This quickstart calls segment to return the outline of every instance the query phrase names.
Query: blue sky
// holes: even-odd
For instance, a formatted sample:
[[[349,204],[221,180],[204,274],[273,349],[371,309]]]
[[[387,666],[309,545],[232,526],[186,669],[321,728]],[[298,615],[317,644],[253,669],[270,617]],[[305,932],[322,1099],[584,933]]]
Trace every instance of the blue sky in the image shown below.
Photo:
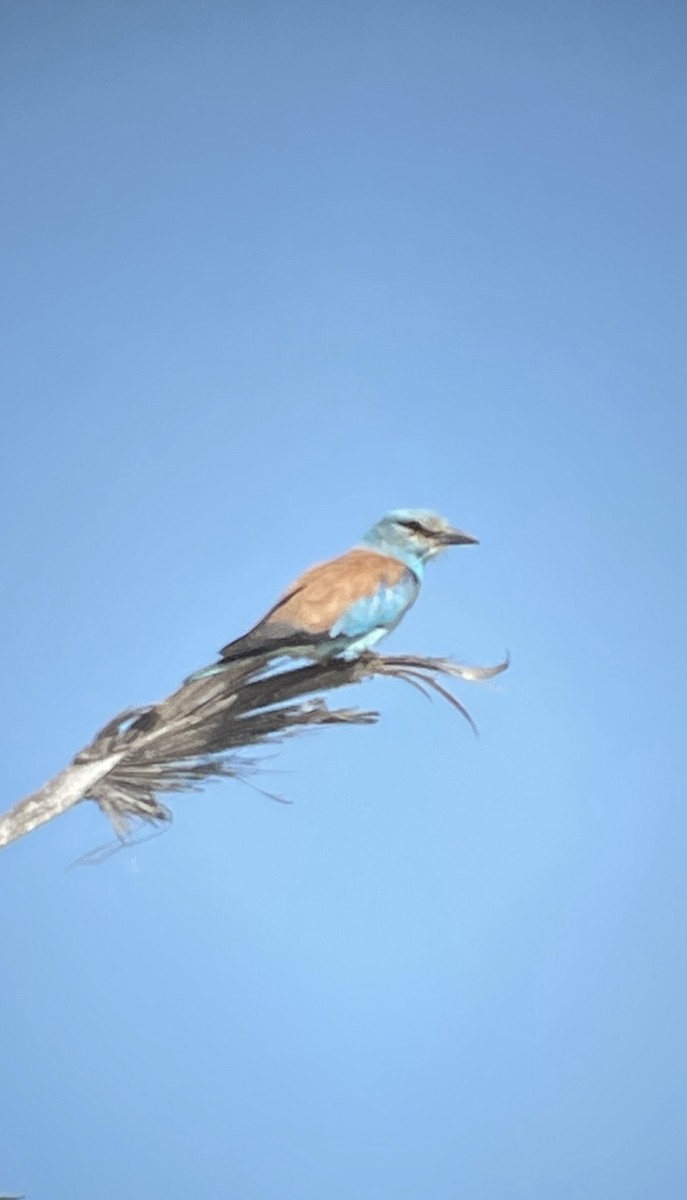
[[[432,506],[480,537],[481,545],[441,560],[388,648],[494,663],[509,647],[514,663],[498,688],[461,688],[482,731],[478,741],[450,711],[389,680],[356,690],[355,702],[382,709],[380,726],[310,735],[272,754],[259,781],[295,802],[279,806],[236,782],[175,802],[172,830],[96,869],[64,870],[109,835],[101,816],[83,807],[2,855],[3,947],[0,1185],[40,1200],[230,1197],[240,1200],[551,1200],[678,1200],[686,1192],[685,711],[681,656],[687,596],[684,544],[687,357],[685,353],[686,12],[680,3],[436,4],[21,3],[5,0],[0,15],[3,438],[1,444],[4,805],[50,777],[119,708],[159,698],[257,618],[298,570],[347,546],[390,506]]]

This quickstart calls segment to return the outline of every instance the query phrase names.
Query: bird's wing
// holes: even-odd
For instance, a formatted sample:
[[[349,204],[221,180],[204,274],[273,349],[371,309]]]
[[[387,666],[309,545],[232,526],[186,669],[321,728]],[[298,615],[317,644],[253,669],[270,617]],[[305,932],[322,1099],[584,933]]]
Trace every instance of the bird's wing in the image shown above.
[[[363,549],[355,549],[342,556],[311,568],[298,579],[260,623],[260,628],[266,631],[272,626],[306,633],[312,636],[357,636],[379,626],[392,628],[416,598],[419,588],[418,579],[406,565],[391,557]]]
[[[420,586],[417,578],[402,562],[373,551],[354,549],[338,558],[313,566],[295,581],[261,620],[244,635],[224,646],[219,654],[226,661],[308,643],[325,642],[334,637],[357,637],[380,627],[392,629],[415,599]]]

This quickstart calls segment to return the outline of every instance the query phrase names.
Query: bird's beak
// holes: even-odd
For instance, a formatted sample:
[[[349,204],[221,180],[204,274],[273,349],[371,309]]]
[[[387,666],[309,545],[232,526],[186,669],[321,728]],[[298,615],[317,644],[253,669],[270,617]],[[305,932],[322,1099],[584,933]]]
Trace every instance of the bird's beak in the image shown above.
[[[450,528],[441,533],[440,538],[441,543],[446,546],[461,545],[479,544],[478,539],[467,533],[458,529]]]

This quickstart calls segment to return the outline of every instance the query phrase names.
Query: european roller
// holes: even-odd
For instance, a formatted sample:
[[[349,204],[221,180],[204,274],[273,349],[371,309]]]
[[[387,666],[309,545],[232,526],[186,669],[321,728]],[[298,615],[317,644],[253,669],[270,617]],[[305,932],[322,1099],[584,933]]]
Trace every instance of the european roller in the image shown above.
[[[444,518],[426,509],[401,509],[388,512],[354,547],[338,557],[312,566],[290,585],[273,606],[248,632],[221,648],[219,662],[192,675],[191,680],[205,677],[236,661],[265,656],[288,656],[323,661],[336,657],[351,661],[368,651],[396,627],[417,598],[423,579],[425,564],[450,546],[476,544],[478,539],[450,525]]]

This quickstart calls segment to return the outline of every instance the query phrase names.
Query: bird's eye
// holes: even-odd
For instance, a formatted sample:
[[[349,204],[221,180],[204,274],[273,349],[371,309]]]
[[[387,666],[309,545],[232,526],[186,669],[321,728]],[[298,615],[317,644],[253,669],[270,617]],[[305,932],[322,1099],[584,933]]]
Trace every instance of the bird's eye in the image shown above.
[[[420,522],[413,520],[405,520],[398,523],[404,527],[413,532],[422,534],[426,536],[431,532],[424,528]]]

